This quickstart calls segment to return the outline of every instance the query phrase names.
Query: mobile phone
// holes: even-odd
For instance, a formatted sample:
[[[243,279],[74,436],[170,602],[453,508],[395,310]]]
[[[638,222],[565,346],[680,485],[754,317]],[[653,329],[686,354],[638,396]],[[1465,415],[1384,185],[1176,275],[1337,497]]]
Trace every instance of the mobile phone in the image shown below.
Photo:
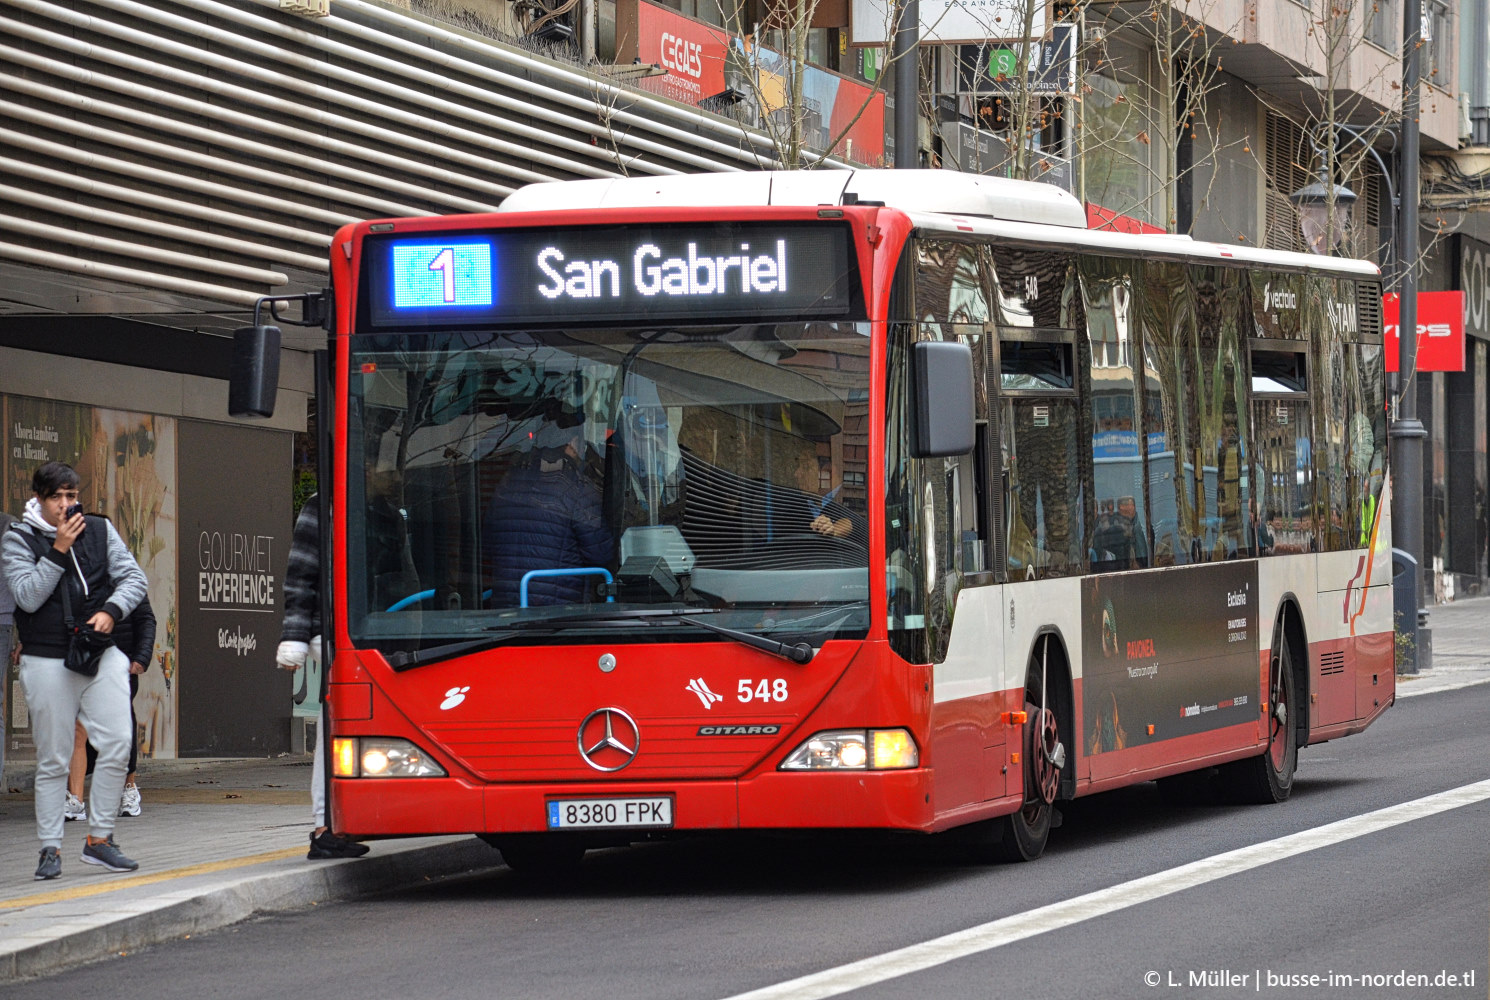
[[[74,516],[84,513],[84,509],[82,503],[75,503],[68,506],[64,512],[64,520],[69,520]]]

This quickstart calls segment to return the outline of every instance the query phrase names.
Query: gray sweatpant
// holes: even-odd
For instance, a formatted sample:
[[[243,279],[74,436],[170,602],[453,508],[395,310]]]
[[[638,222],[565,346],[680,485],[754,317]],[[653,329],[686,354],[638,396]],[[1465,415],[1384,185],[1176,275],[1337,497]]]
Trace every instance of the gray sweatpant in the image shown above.
[[[4,780],[4,766],[6,751],[6,732],[8,683],[11,667],[10,663],[14,632],[13,625],[7,621],[0,620],[0,796],[8,793],[8,786]]]
[[[102,657],[97,675],[91,678],[66,669],[62,660],[21,654],[19,676],[28,707],[37,756],[34,799],[37,835],[43,847],[61,847],[64,827],[64,810],[69,766],[74,744],[75,722],[81,722],[98,753],[88,797],[90,835],[106,839],[113,831],[122,794],[130,749],[130,699],[127,656],[112,646]]]

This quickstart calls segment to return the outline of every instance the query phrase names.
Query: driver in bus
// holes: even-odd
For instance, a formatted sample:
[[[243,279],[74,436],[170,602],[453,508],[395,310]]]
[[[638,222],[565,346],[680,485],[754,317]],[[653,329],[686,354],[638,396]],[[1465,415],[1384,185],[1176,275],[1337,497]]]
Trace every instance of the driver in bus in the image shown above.
[[[811,517],[806,526],[817,534],[835,538],[848,538],[854,531],[854,520],[838,499],[842,486],[832,467],[831,460],[818,455],[815,447],[803,452],[799,459],[796,474],[798,487],[812,498],[808,501],[807,512]],[[831,485],[824,493],[822,482],[825,474]]]
[[[776,473],[781,478],[790,477],[789,482],[758,480],[754,492],[747,497],[749,534],[752,545],[764,552],[820,553],[813,543],[818,540],[847,542],[867,548],[863,515],[850,512],[839,499],[842,486],[829,459],[818,455],[816,443],[800,440],[794,459],[789,458]]]
[[[533,435],[533,452],[501,481],[491,499],[483,524],[483,556],[491,586],[490,607],[518,607],[522,576],[532,571],[606,566],[612,562],[613,535],[604,521],[600,491],[581,473],[587,446],[583,434],[583,414],[576,414],[564,425],[563,417],[546,423]],[[527,597],[530,606],[583,603],[590,583],[583,575],[557,575],[531,579]]]
[[[798,453],[791,473],[793,487],[767,488],[764,499],[765,541],[770,542],[813,533],[829,539],[850,539],[863,543],[862,516],[856,518],[841,501],[842,482],[828,457],[819,455],[815,444],[808,441]]]

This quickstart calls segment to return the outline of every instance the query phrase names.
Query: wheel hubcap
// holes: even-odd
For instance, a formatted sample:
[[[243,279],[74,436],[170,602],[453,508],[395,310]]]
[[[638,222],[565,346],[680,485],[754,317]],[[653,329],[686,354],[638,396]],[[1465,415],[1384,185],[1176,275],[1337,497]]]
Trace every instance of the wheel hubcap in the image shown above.
[[[1291,669],[1291,660],[1288,646],[1285,641],[1278,655],[1274,660],[1270,688],[1271,705],[1270,720],[1270,755],[1276,769],[1282,769],[1287,752],[1286,727],[1288,718],[1287,691],[1284,678],[1287,671]]]
[[[1059,788],[1060,768],[1064,761],[1064,749],[1061,744],[1055,714],[1048,709],[1042,710],[1029,706],[1032,710],[1029,714],[1034,723],[1030,728],[1032,746],[1028,748],[1032,766],[1032,787],[1029,792],[1041,802],[1048,805],[1054,802]]]

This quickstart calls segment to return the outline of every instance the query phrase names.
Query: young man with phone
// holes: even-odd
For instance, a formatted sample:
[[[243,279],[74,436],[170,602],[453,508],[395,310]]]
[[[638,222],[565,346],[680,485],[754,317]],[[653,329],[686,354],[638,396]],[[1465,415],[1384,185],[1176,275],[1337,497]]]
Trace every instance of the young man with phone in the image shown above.
[[[42,846],[35,879],[53,879],[60,876],[65,797],[76,722],[82,722],[98,751],[89,810],[89,830],[80,860],[113,871],[133,871],[139,867],[113,841],[113,830],[124,783],[130,740],[129,664],[126,655],[113,645],[103,652],[92,675],[66,668],[71,623],[85,624],[106,635],[146,597],[147,579],[113,526],[105,518],[85,516],[79,501],[80,476],[64,462],[47,462],[33,473],[33,493],[20,523],[12,525],[0,541],[0,568],[17,603],[16,618],[22,650],[18,674],[30,713],[37,758],[34,801],[38,836]]]

